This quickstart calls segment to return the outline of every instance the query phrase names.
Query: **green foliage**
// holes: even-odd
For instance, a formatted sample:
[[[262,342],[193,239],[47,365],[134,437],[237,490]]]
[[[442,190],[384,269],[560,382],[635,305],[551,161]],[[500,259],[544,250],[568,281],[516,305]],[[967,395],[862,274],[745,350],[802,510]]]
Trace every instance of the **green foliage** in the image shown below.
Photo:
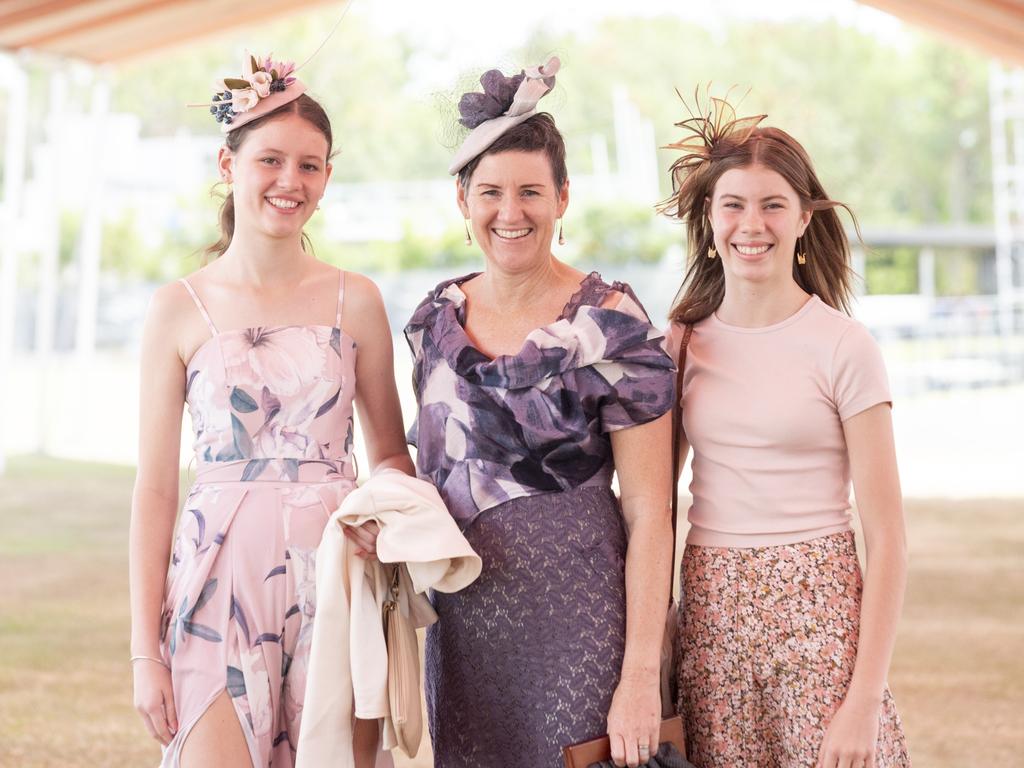
[[[657,220],[649,207],[608,203],[587,207],[578,218],[567,220],[568,235],[575,246],[578,242],[577,258],[582,264],[597,264],[655,263],[661,260],[665,252],[677,240],[677,234],[667,223]]]
[[[864,275],[867,292],[871,294],[912,294],[918,291],[917,251],[912,248],[902,247],[872,250],[867,256]]]
[[[953,296],[974,295],[986,292],[987,286],[982,284],[982,262],[978,257],[977,252],[971,252],[964,249],[956,249],[944,253],[942,258],[936,260],[936,269],[935,282],[937,295],[944,296]]]
[[[986,60],[974,52],[910,31],[902,42],[884,39],[838,21],[734,22],[712,30],[674,16],[647,18],[610,18],[590,28],[559,34],[539,28],[526,50],[496,53],[495,59],[533,62],[553,51],[563,58],[557,94],[548,101],[566,138],[570,176],[593,172],[592,136],[604,135],[615,168],[613,94],[620,88],[654,127],[659,147],[679,138],[673,123],[686,116],[675,89],[691,102],[695,87],[713,82],[716,95],[732,91],[742,113],[768,113],[767,123],[785,128],[806,146],[830,195],[851,205],[864,227],[908,227],[931,223],[988,223],[992,215]],[[326,47],[300,73],[332,117],[336,149],[334,182],[437,178],[443,175],[450,152],[438,139],[455,115],[439,115],[432,96],[411,89],[426,48],[416,38],[382,34],[368,19],[353,13]],[[332,8],[237,33],[122,68],[115,77],[114,109],[140,114],[144,135],[165,135],[182,127],[215,137],[218,128],[205,109],[183,109],[181,104],[209,99],[214,76],[240,75],[243,50],[302,58],[317,47],[337,14]],[[679,234],[654,224],[652,210],[606,204],[590,210],[571,209],[566,225],[572,255],[589,262],[656,261]],[[462,230],[454,228],[439,238],[406,230],[398,241],[338,245],[312,232],[320,257],[353,267],[398,269],[423,265],[454,266],[476,261],[475,249],[464,247]],[[164,261],[180,259],[215,238],[215,207],[193,200],[161,252]],[[913,290],[917,280],[912,255],[891,253],[874,257],[869,264],[871,291]],[[937,278],[945,293],[968,289],[978,281],[966,267],[941,271]],[[659,151],[661,195],[669,193],[667,169],[676,154]],[[126,254],[111,261],[128,269]]]

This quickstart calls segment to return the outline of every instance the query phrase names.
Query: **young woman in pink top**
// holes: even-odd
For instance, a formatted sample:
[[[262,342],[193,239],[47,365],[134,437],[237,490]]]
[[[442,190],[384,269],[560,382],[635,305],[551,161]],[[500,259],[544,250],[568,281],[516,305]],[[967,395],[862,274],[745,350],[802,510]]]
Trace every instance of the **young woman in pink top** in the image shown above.
[[[681,126],[692,134],[673,146],[684,154],[672,167],[674,190],[663,211],[686,223],[690,253],[686,278],[672,312],[667,344],[676,359],[689,330],[681,394],[681,456],[693,448],[690,525],[681,576],[679,707],[686,721],[690,759],[701,768],[767,767],[880,768],[911,765],[901,725],[886,680],[906,582],[905,532],[891,421],[891,400],[881,353],[867,330],[849,316],[852,276],[847,238],[834,202],[824,190],[803,147],[780,128],[757,127],[764,116],[738,120],[727,102],[714,100]],[[865,537],[868,564],[863,579],[855,550],[849,499],[851,478]]]

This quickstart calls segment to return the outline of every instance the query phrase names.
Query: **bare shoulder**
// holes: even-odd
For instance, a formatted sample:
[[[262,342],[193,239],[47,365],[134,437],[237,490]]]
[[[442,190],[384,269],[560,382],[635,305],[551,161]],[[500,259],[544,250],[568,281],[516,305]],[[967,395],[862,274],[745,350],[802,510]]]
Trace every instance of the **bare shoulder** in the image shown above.
[[[383,309],[383,299],[380,289],[373,280],[366,276],[355,272],[345,271],[345,316],[350,317],[354,314]]]
[[[361,344],[371,342],[382,334],[391,336],[383,299],[380,289],[373,280],[362,274],[346,271],[345,280],[345,294],[342,320],[342,324],[346,331]]]
[[[162,325],[176,324],[184,318],[187,312],[195,312],[194,303],[185,286],[178,280],[160,286],[154,293],[150,301],[147,316],[147,322],[151,324]]]
[[[210,333],[186,287],[179,281],[174,281],[161,286],[155,291],[150,301],[144,329],[145,345],[150,350],[166,350],[169,355],[172,351],[183,361],[190,359],[192,353],[209,337]]]

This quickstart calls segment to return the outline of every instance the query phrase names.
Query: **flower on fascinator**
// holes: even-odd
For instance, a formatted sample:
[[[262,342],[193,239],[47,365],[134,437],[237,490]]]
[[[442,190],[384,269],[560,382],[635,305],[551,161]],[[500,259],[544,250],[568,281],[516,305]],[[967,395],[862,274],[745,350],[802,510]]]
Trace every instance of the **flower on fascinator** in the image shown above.
[[[274,78],[270,72],[260,70],[246,77],[260,98],[264,98],[270,94],[271,84]]]
[[[260,94],[253,88],[247,88],[243,89],[231,89],[231,105],[233,112],[237,114],[246,112],[253,108],[260,101]]]
[[[254,110],[262,100],[284,91],[299,81],[292,74],[295,69],[294,62],[275,61],[269,56],[259,59],[248,54],[243,64],[241,76],[224,78],[215,84],[215,93],[209,104],[189,106],[208,106],[218,123],[223,123],[222,131],[232,130],[227,126],[243,124],[245,120],[235,120],[240,115]],[[300,84],[294,92],[294,99],[306,89]],[[279,105],[283,103],[279,98],[274,104]]]
[[[479,80],[484,92],[469,92],[462,95],[458,107],[461,117],[458,122],[469,129],[474,129],[485,121],[501,116],[511,107],[517,90],[525,77],[525,71],[508,78],[498,70],[494,69],[484,73]]]

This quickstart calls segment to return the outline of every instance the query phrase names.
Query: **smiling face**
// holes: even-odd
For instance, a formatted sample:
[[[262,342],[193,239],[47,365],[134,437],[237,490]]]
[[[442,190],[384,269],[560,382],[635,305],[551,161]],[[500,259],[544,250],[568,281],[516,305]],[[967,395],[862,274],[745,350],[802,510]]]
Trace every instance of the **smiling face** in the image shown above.
[[[474,234],[488,261],[504,271],[515,272],[534,268],[551,257],[551,244],[557,220],[563,215],[568,204],[568,180],[559,189],[555,184],[549,159],[544,151],[506,151],[483,156],[469,178],[467,189],[457,183],[457,196],[459,207],[465,217],[471,220]]]
[[[764,166],[756,165],[731,169],[722,174],[715,186],[712,197],[707,201],[708,217],[714,233],[715,246],[722,261],[727,285],[734,280],[778,284],[791,279],[797,238],[802,235],[810,220],[811,212],[802,210],[799,197],[792,187],[779,173]]]
[[[327,161],[328,143],[323,133],[300,115],[289,113],[266,123],[248,134],[235,152],[225,147],[220,150],[219,164],[223,178],[233,184],[236,229],[251,229],[272,239],[298,237],[323,195],[332,168]]]

